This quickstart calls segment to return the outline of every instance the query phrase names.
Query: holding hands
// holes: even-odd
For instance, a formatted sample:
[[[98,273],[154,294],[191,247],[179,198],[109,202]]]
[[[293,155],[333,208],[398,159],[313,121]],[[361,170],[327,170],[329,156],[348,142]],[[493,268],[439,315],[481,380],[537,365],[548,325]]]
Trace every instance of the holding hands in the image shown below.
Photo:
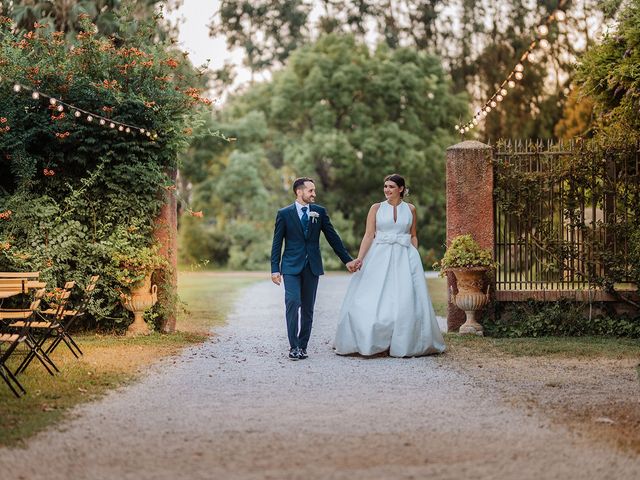
[[[361,269],[362,264],[362,260],[360,258],[356,258],[356,259],[351,261],[346,264],[346,266],[349,272],[354,273]]]

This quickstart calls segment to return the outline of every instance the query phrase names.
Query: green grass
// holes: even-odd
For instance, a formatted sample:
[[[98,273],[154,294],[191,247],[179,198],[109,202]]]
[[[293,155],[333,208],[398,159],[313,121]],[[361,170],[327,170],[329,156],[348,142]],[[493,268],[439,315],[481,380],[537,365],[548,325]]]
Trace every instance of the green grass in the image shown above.
[[[500,352],[515,356],[554,356],[570,358],[606,358],[611,359],[640,358],[640,342],[636,339],[628,339],[605,337],[557,337],[523,338],[514,339],[479,337],[471,335],[460,335],[452,333],[445,335],[445,341],[452,347],[464,347],[486,351]]]
[[[435,311],[438,316],[446,317],[447,313],[448,296],[447,293],[447,279],[439,277],[437,278],[431,278],[427,279],[427,284],[429,292]]]
[[[2,381],[0,385],[0,446],[17,444],[63,418],[67,411],[73,406],[99,397],[109,390],[126,384],[135,379],[142,369],[162,357],[176,354],[186,346],[204,341],[212,328],[222,324],[240,290],[251,283],[261,278],[253,274],[214,274],[206,273],[180,273],[179,292],[188,309],[180,314],[177,325],[178,332],[171,334],[154,333],[148,336],[128,337],[113,335],[84,334],[73,336],[84,351],[84,356],[79,360],[74,358],[63,344],[57,349],[53,357],[61,372],[51,377],[38,362],[34,361],[19,379],[29,393],[17,400]],[[15,367],[21,358],[16,358],[11,365]]]

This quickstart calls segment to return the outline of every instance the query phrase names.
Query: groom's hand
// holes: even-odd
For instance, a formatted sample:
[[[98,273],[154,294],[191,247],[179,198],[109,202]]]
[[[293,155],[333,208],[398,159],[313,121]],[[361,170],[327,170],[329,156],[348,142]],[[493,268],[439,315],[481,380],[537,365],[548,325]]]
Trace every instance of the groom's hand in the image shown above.
[[[356,260],[352,260],[346,264],[346,268],[347,268],[349,272],[353,273],[358,270],[357,262]]]
[[[272,282],[277,285],[280,285],[281,283],[281,277],[280,273],[272,273],[271,276]]]

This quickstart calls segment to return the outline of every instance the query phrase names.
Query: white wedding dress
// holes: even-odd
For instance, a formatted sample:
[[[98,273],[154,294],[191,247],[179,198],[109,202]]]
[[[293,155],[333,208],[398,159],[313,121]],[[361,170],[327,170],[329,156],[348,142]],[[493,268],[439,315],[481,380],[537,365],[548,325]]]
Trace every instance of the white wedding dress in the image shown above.
[[[385,201],[381,203],[376,215],[376,232],[374,241],[366,255],[361,269],[352,276],[341,310],[334,346],[337,353],[343,355],[357,353],[368,356],[388,351],[393,357],[410,357],[444,352],[445,345],[427,289],[424,272],[418,251],[410,242],[410,233],[413,217],[410,207],[402,201],[397,208],[397,218],[394,222],[394,207]]]

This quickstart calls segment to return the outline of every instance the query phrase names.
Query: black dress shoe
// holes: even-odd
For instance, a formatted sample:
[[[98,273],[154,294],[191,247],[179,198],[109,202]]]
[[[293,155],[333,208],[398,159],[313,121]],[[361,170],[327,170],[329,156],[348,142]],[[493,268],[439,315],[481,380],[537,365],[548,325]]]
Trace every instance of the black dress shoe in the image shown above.
[[[300,350],[297,348],[291,348],[288,357],[289,355],[289,359],[292,360],[296,361],[300,359]]]
[[[307,352],[306,349],[299,349],[299,359],[304,359],[308,358]]]

